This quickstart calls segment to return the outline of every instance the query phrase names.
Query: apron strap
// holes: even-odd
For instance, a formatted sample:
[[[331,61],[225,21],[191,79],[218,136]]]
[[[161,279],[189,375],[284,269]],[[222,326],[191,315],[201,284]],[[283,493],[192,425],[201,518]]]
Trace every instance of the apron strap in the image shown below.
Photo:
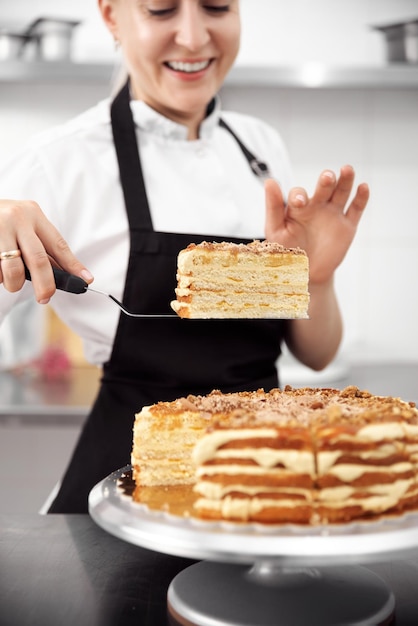
[[[112,132],[118,161],[120,178],[124,196],[125,204],[129,218],[131,228],[148,231],[153,231],[153,226],[140,162],[139,151],[136,137],[135,126],[130,106],[130,99],[129,82],[128,80],[113,101],[111,107]]]
[[[251,152],[241,141],[228,124],[222,119],[219,120],[219,125],[230,133],[234,137],[249,164],[251,169],[255,175],[261,178],[270,178],[271,174],[267,165],[267,164],[261,161],[254,156]]]

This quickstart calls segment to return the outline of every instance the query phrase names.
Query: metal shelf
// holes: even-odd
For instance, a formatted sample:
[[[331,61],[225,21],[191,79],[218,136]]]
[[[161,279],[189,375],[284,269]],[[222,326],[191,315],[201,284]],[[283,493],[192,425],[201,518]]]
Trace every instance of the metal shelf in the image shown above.
[[[114,74],[115,68],[112,64],[59,62],[19,61],[12,60],[0,62],[0,82],[23,83],[60,83],[83,82],[108,82]]]
[[[248,85],[287,88],[299,88],[332,89],[336,88],[361,89],[388,88],[418,88],[418,66],[402,64],[393,64],[385,66],[348,66],[344,67],[332,66],[316,63],[307,63],[298,66],[282,67],[235,67],[230,74],[227,82],[231,85],[243,86]]]
[[[315,63],[307,63],[302,65],[285,67],[265,66],[235,66],[226,79],[226,85],[235,86],[257,86],[302,89],[310,88],[317,89],[372,89],[387,88],[418,89],[418,65],[394,64],[383,66],[366,66],[338,67]],[[14,60],[0,62],[0,82],[55,83],[82,82],[109,82],[117,71],[117,67],[109,63],[93,63],[27,62]]]

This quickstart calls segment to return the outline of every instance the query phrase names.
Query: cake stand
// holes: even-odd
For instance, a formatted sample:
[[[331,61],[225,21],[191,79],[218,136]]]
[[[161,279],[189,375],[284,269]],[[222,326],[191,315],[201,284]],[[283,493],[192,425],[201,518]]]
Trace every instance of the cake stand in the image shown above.
[[[168,609],[172,623],[188,626],[379,626],[393,624],[395,605],[393,593],[379,577],[365,567],[365,563],[390,560],[405,555],[405,551],[418,546],[418,513],[414,512],[378,521],[313,527],[286,525],[237,524],[228,522],[209,522],[190,517],[180,517],[161,511],[153,511],[135,501],[121,489],[119,482],[131,472],[129,465],[110,475],[93,488],[89,497],[89,512],[96,523],[110,533],[130,543],[167,554],[204,560],[178,573],[168,589]]]

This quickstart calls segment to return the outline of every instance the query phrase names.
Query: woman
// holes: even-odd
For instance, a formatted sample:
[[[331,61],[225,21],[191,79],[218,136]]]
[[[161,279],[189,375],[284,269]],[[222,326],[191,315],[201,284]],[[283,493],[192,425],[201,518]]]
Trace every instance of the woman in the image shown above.
[[[278,134],[260,121],[234,113],[222,113],[216,95],[238,52],[240,35],[239,0],[99,0],[99,7],[107,27],[122,49],[130,80],[111,104],[104,102],[68,124],[43,136],[8,165],[2,175],[11,197],[31,197],[34,201],[1,201],[0,208],[1,308],[3,314],[33,289],[25,281],[23,260],[29,269],[36,298],[41,304],[50,301],[60,316],[84,338],[88,359],[103,365],[103,378],[99,393],[50,512],[86,512],[88,493],[95,483],[130,460],[133,414],[146,404],[218,388],[226,392],[278,386],[276,364],[282,340],[302,363],[319,370],[334,357],[341,339],[341,319],[333,286],[333,275],[349,247],[368,199],[368,186],[361,184],[347,208],[355,176],[350,165],[342,168],[338,178],[330,170],[322,173],[311,199],[303,188],[290,188],[289,164]],[[132,319],[119,315],[111,303],[101,301],[93,293],[78,297],[55,291],[50,262],[91,282],[95,273],[96,284],[124,301],[127,307],[142,313],[167,313],[174,289],[176,260],[179,250],[202,239],[242,241],[265,237],[288,246],[301,246],[310,258],[310,320],[288,321],[212,321],[189,323],[176,319]],[[271,177],[264,182],[262,175],[268,167]]]

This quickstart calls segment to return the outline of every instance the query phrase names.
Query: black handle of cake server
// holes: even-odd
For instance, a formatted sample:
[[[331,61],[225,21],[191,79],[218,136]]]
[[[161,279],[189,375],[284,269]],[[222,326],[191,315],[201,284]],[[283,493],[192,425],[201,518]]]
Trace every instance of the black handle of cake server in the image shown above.
[[[75,294],[80,294],[86,292],[88,288],[88,284],[81,278],[71,274],[61,269],[56,268],[52,267],[56,288],[63,291]],[[25,266],[25,279],[31,281],[31,275],[29,269]]]

